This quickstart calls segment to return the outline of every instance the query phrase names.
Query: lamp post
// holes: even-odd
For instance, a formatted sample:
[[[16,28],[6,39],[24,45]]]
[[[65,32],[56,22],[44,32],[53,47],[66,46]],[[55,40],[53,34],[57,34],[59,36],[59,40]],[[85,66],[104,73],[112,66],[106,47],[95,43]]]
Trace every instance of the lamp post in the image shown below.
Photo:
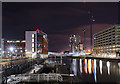
[[[14,50],[14,48],[12,47],[9,48],[11,55],[11,68],[12,66],[12,54]]]
[[[83,29],[84,37],[84,44],[83,42],[84,46],[84,51],[86,47],[85,48],[86,42],[86,32],[85,31],[87,30]]]
[[[93,47],[92,42],[92,37],[93,39],[92,34],[92,22],[96,21],[95,20],[92,15],[90,11],[88,11],[89,17],[90,29],[90,34],[91,42],[90,40],[91,50],[91,54],[92,52],[92,45]]]

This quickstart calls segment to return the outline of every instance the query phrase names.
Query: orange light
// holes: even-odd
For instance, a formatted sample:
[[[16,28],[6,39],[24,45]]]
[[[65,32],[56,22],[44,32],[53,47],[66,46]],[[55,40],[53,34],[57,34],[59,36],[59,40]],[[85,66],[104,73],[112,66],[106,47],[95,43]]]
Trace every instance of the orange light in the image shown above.
[[[90,52],[90,50],[87,51]]]
[[[94,61],[92,59],[92,71],[94,74]]]
[[[87,72],[87,60],[84,60],[85,65],[84,66],[84,70],[86,74]]]

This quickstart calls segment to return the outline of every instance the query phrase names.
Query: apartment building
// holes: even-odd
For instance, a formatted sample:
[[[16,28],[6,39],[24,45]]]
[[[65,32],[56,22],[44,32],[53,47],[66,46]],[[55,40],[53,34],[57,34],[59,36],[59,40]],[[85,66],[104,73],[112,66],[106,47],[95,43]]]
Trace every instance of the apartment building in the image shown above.
[[[114,26],[109,28],[108,28],[93,35],[94,39],[94,53],[96,56],[103,57],[112,57],[110,58],[120,56],[120,26]]]
[[[26,52],[26,56],[29,57],[36,58],[37,57],[46,58],[48,55],[48,45],[47,34],[43,32],[38,29],[35,31],[26,31],[25,33],[26,47],[25,45]]]
[[[25,40],[20,40],[22,41],[18,40],[3,40],[3,50],[2,55],[3,53],[3,59],[5,57],[6,58],[10,58],[11,56],[12,54],[12,56],[21,57],[25,56]],[[11,49],[12,47],[13,51],[11,52],[10,48]]]

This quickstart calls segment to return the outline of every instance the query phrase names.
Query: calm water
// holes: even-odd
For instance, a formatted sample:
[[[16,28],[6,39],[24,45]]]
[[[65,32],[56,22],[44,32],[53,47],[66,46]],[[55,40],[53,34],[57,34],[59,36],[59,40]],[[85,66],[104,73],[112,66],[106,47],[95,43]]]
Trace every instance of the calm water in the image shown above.
[[[80,80],[80,82],[97,82],[95,83],[100,82],[115,82],[120,83],[120,62],[113,62],[93,59],[85,59],[71,58],[67,58],[67,57],[60,59],[62,58],[51,58],[51,56],[48,60],[48,62],[49,64],[54,62],[58,62],[63,64],[67,64],[63,66],[66,67],[67,71],[66,72],[70,74],[74,74],[75,81],[76,80]]]

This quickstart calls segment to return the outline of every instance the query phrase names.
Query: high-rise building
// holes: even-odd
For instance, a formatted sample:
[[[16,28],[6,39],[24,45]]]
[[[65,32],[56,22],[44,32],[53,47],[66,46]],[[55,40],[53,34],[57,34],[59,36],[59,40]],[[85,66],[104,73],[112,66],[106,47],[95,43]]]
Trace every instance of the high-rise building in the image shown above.
[[[25,45],[26,52],[26,56],[29,57],[35,58],[38,57],[44,58],[48,56],[48,43],[47,34],[43,32],[38,29],[35,31],[26,31],[25,33],[26,47]]]
[[[94,53],[96,56],[103,57],[115,57],[120,56],[120,26],[115,26],[111,27],[102,31],[98,32],[99,33],[94,34]]]
[[[70,53],[74,53],[75,51],[76,42],[76,38],[75,35],[71,35],[69,39],[70,52]]]
[[[69,41],[70,53],[77,54],[75,53],[80,53],[81,50],[82,52],[83,48],[83,43],[81,43],[81,40],[79,35],[74,35],[76,34],[72,35],[71,35],[69,39]]]

